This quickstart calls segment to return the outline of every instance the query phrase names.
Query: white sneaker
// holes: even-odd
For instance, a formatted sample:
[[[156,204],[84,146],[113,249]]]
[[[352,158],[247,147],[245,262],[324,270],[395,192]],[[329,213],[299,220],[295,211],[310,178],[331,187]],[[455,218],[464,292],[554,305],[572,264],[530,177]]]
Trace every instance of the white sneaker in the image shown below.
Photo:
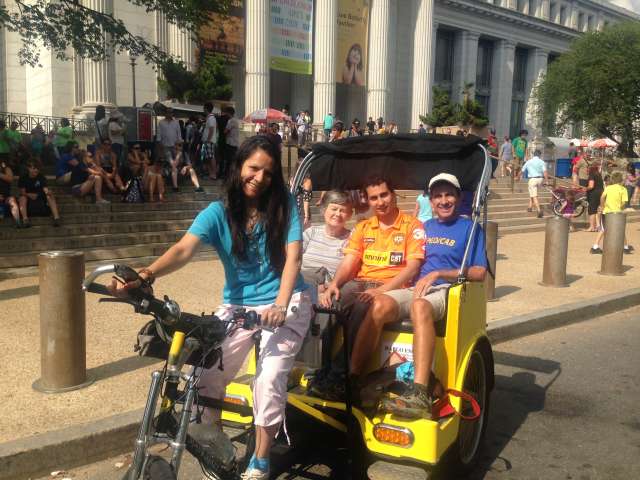
[[[111,203],[110,201],[103,198],[103,199],[100,200],[96,200],[95,204],[107,204]]]
[[[269,480],[269,472],[267,471],[265,472],[261,470],[249,467],[245,472],[241,474],[241,480]]]

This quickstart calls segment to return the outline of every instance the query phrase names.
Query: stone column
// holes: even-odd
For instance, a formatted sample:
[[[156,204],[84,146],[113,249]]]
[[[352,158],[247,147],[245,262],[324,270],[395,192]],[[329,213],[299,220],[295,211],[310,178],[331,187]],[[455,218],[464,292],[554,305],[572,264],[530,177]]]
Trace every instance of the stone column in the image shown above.
[[[324,118],[328,113],[336,114],[336,68],[338,0],[317,0],[315,7],[314,67],[313,106],[313,120],[315,124],[323,124]]]
[[[601,31],[604,27],[604,16],[602,12],[600,10],[597,14],[596,19],[596,29],[597,31]]]
[[[373,0],[371,10],[368,56],[369,60],[367,90],[367,117],[371,116],[374,120],[381,117],[387,121],[389,95],[390,91],[389,70],[391,51],[390,25],[391,9],[391,0]]]
[[[431,52],[431,56],[430,75],[431,81],[429,87],[429,104],[428,111],[431,111],[433,104],[432,90],[435,82],[435,65],[436,61],[437,39],[437,35],[439,26],[438,22],[432,22],[432,31]]]
[[[417,129],[420,122],[419,116],[424,115],[428,112],[430,105],[432,77],[431,73],[432,69],[431,65],[434,59],[432,55],[435,38],[433,34],[433,0],[418,0],[416,6],[416,22],[414,32],[413,65],[413,77],[412,100],[411,117],[410,124],[412,129]]]
[[[506,8],[513,10],[517,10],[517,0],[503,0],[503,6]]]
[[[84,58],[78,58],[74,69],[75,77],[75,98],[77,105],[73,112],[83,115],[93,116],[96,105],[103,105],[108,110],[116,109],[115,53],[111,47],[108,52],[109,57],[102,61],[95,61]],[[113,13],[113,0],[83,0],[83,5],[96,11],[107,13]]]
[[[188,70],[193,71],[196,65],[195,58],[195,42],[190,32],[173,24],[169,24],[168,27],[169,52],[174,56],[179,58],[184,63]]]
[[[494,55],[492,69],[492,88],[490,100],[491,122],[495,129],[499,140],[505,135],[509,135],[512,97],[515,54],[515,44],[507,40],[500,40],[495,43]]]
[[[571,13],[570,17],[569,28],[576,29],[577,31],[578,27],[578,16],[579,14],[577,2],[571,2]]]
[[[474,32],[466,31],[460,31],[456,40],[456,58],[454,62],[454,76],[453,83],[452,100],[461,102],[463,98],[462,90],[467,83],[476,83],[477,58],[479,34]],[[472,87],[470,93],[473,96],[476,89]]]
[[[550,0],[541,0],[540,18],[544,19],[545,20],[550,20]]]
[[[270,0],[246,0],[246,45],[245,54],[246,62],[245,93],[245,113],[249,114],[255,110],[269,107],[269,79],[270,73],[269,69],[270,29]]]
[[[525,128],[529,130],[530,138],[533,139],[542,135],[541,126],[535,115],[535,106],[532,98],[532,94],[535,87],[541,79],[547,72],[549,51],[538,48],[534,48],[529,51],[529,56],[527,68],[527,83],[526,92],[527,92],[525,104],[526,111],[525,116]]]

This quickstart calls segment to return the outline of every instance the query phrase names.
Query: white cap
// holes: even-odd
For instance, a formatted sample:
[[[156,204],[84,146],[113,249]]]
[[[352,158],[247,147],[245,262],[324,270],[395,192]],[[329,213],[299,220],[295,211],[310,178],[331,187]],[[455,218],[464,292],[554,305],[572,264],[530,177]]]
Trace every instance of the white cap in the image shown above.
[[[439,182],[445,182],[451,184],[459,190],[461,190],[460,184],[458,180],[454,175],[446,173],[440,173],[432,178],[429,183],[429,189],[430,191],[433,185]]]

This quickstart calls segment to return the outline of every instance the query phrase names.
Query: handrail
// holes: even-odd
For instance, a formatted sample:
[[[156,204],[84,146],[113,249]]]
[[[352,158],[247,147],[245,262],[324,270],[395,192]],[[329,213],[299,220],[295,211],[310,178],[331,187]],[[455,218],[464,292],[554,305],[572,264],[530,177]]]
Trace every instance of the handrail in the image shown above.
[[[60,123],[63,117],[59,117],[40,115],[27,114],[11,112],[0,112],[0,119],[5,121],[8,128],[12,122],[18,123],[18,132],[30,134],[35,127],[41,126],[45,134],[49,134],[51,131],[55,131],[60,127]],[[95,130],[93,119],[85,118],[77,118],[69,117],[68,119],[72,128],[75,133],[88,133],[92,134]]]

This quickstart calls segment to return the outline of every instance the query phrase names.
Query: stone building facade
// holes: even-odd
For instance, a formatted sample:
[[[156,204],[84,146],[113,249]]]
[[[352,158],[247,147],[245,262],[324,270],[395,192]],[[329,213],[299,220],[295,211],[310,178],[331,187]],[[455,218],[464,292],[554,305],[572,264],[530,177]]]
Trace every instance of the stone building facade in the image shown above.
[[[609,24],[631,19],[640,19],[631,0],[619,0],[625,8],[603,0],[369,0],[368,68],[366,86],[360,87],[336,83],[337,20],[339,0],[314,0],[313,75],[291,74],[270,69],[270,0],[244,0],[246,29],[244,57],[231,68],[235,103],[239,116],[259,108],[288,106],[291,111],[309,110],[318,124],[329,111],[346,121],[380,117],[397,123],[401,130],[416,129],[421,115],[430,109],[432,85],[437,85],[448,91],[453,99],[460,100],[462,87],[467,83],[474,83],[473,93],[485,107],[498,135],[512,134],[520,128],[530,126],[526,113],[532,88],[549,63],[569,48],[570,42],[584,32],[602,29]],[[18,40],[15,34],[0,29],[0,111],[60,116],[90,112],[97,105],[132,105],[131,68],[128,56],[118,54],[103,62],[80,60],[62,62],[49,52],[42,52],[42,67],[34,68],[19,65],[17,60]],[[132,32],[153,41],[193,68],[195,61],[195,46],[188,34],[167,23],[161,14],[148,14],[124,0],[83,0],[88,6],[113,13],[124,21]],[[136,95],[138,104],[158,100],[157,72],[139,61],[136,71]],[[13,0],[2,0],[12,9]]]

